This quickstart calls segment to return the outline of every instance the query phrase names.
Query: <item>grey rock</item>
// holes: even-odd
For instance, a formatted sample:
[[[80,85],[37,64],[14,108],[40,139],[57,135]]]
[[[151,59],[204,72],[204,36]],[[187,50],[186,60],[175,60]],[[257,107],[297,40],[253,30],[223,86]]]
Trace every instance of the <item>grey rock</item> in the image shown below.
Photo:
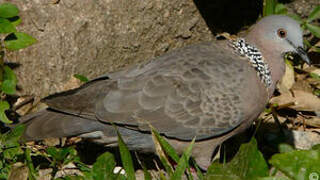
[[[145,0],[141,1],[131,0],[102,0],[88,1],[66,0],[29,0],[25,1],[17,0],[12,0],[11,3],[17,4],[21,12],[22,24],[18,26],[19,30],[30,34],[37,38],[38,43],[20,51],[7,53],[7,61],[21,64],[21,66],[15,69],[18,75],[19,95],[34,95],[41,98],[53,93],[65,90],[63,86],[75,73],[80,74],[93,78],[104,73],[116,71],[130,64],[135,64],[162,54],[170,50],[186,46],[186,45],[203,41],[210,41],[214,39],[212,33],[227,31],[233,33],[238,32],[242,26],[253,24],[258,17],[261,7],[261,2],[254,0],[244,0],[240,2],[231,0],[217,1],[198,0],[194,1],[188,0]]]
[[[87,1],[67,0],[62,0],[55,4],[50,0],[43,1],[35,0],[22,1],[14,0],[10,2],[17,5],[21,11],[22,24],[18,26],[19,30],[31,34],[39,41],[32,46],[17,52],[8,52],[7,61],[21,64],[16,70],[20,88],[19,95],[35,95],[40,98],[63,90],[62,86],[75,74],[81,74],[93,78],[105,73],[115,71],[130,64],[134,64],[164,53],[169,50],[185,46],[191,43],[214,39],[192,1],[187,0],[171,1],[161,1],[145,0],[141,1],[129,0],[112,1],[108,0]]]

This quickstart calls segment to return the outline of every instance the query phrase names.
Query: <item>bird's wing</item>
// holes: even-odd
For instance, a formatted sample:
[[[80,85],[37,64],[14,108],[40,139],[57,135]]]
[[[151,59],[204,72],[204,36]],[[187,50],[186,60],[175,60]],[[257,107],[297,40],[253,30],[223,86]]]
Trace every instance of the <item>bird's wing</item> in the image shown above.
[[[169,137],[185,140],[189,140],[196,136],[198,140],[220,135],[229,131],[238,126],[241,122],[246,120],[251,114],[246,111],[242,106],[247,99],[240,97],[242,92],[246,87],[246,76],[250,73],[255,74],[254,70],[242,61],[236,60],[234,55],[229,53],[229,55],[212,43],[205,43],[200,45],[188,47],[165,55],[154,60],[147,64],[139,66],[111,75],[112,79],[98,79],[85,85],[78,89],[58,95],[54,95],[44,100],[51,108],[73,114],[82,116],[95,117],[103,122],[119,124],[126,127],[143,131],[150,131],[149,125],[153,126],[161,133]]]

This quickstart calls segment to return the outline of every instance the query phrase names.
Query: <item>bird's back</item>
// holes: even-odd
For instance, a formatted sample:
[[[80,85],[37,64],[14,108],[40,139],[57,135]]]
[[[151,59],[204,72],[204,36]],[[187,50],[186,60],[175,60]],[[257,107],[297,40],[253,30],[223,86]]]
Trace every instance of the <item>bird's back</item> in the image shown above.
[[[134,66],[125,70],[110,74],[109,78],[101,78],[88,83],[78,89],[47,97],[44,101],[52,109],[94,120],[98,120],[105,123],[116,123],[140,131],[149,131],[150,124],[162,133],[169,137],[186,140],[190,140],[196,136],[198,140],[220,135],[233,129],[244,121],[250,121],[258,115],[251,112],[261,112],[267,101],[267,98],[261,100],[262,104],[257,104],[258,99],[263,98],[266,91],[248,60],[232,52],[226,42],[219,42],[218,46],[216,42],[209,42],[183,48],[161,56],[145,64]]]

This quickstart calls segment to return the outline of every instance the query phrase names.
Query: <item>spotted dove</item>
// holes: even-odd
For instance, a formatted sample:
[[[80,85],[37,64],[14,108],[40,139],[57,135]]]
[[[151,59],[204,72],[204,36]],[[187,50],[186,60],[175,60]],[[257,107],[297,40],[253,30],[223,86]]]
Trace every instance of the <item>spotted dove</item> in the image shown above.
[[[117,137],[115,129],[111,124],[116,124],[129,149],[140,151],[156,151],[150,133],[150,125],[160,132],[177,151],[181,152],[195,136],[196,140],[192,155],[200,166],[204,168],[209,166],[214,149],[225,140],[246,129],[263,110],[274,91],[276,83],[281,79],[285,71],[284,54],[288,52],[298,53],[304,61],[310,62],[303,48],[302,32],[298,23],[286,16],[275,15],[263,18],[250,29],[249,33],[242,38],[197,44],[167,53],[146,63],[132,66],[123,70],[109,74],[93,80],[76,89],[52,95],[42,99],[49,107],[34,114],[25,116],[20,119],[21,123],[27,125],[23,137],[26,141],[55,137],[78,136],[91,139],[96,142],[109,146],[117,146]]]

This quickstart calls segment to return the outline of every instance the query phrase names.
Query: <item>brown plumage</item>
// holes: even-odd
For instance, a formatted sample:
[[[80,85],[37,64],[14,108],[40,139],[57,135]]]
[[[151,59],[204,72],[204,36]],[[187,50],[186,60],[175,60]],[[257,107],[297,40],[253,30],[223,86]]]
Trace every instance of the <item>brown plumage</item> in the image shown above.
[[[249,62],[250,57],[255,58],[249,54],[242,54],[230,41],[209,42],[186,47],[166,54],[156,58],[147,63],[133,66],[121,71],[109,74],[94,80],[77,89],[49,96],[42,101],[50,107],[39,112],[21,118],[21,123],[26,124],[26,129],[23,138],[27,140],[39,140],[50,137],[79,136],[92,139],[97,142],[110,146],[116,146],[116,133],[111,123],[118,125],[119,130],[128,146],[131,150],[154,151],[149,125],[150,124],[169,140],[168,141],[180,152],[196,136],[196,143],[192,154],[202,168],[208,167],[212,153],[217,146],[230,137],[246,129],[263,110],[270,96],[274,90],[275,84],[284,74],[283,54],[290,51],[296,51],[297,47],[302,46],[302,35],[298,24],[286,16],[272,16],[264,19],[254,26],[245,39],[249,46],[256,47],[261,56],[261,60],[265,68],[269,67],[271,74],[265,73]],[[277,34],[268,31],[276,31],[281,28],[286,29],[291,44],[282,42],[276,38]],[[271,84],[267,84],[263,81],[262,76],[272,80]],[[263,34],[264,38],[258,38]]]

